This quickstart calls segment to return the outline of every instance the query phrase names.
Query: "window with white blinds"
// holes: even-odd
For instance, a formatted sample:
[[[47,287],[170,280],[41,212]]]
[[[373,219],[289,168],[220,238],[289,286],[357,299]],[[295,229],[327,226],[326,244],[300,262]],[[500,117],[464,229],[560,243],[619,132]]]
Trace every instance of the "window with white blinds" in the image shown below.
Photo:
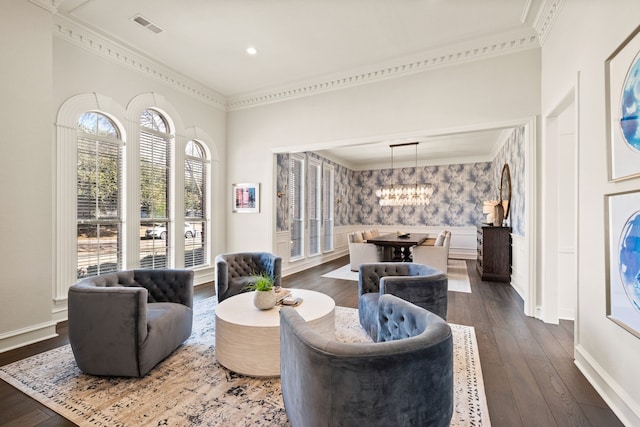
[[[87,112],[81,116],[78,123],[76,196],[77,206],[77,278],[85,277],[120,270],[122,263],[122,213],[121,204],[122,194],[123,142],[115,124],[105,115],[95,112]]]
[[[325,163],[323,164],[322,185],[322,216],[323,222],[322,226],[323,238],[323,251],[328,252],[334,250],[334,170],[333,166]]]
[[[304,257],[304,169],[304,157],[293,154],[290,156],[289,183],[290,221],[290,260],[295,260]]]
[[[170,199],[171,157],[171,143],[172,139],[166,119],[157,111],[149,109],[143,111],[140,118],[140,133],[139,137],[140,157],[140,220],[142,240],[140,246],[140,267],[152,269],[167,268],[171,265],[170,261],[172,236],[171,237]]]
[[[321,217],[322,212],[321,199],[322,194],[321,187],[322,183],[321,179],[322,171],[320,162],[312,158],[309,159],[307,181],[307,199],[308,231],[309,235],[308,240],[309,244],[308,251],[309,256],[317,255],[321,253],[321,234],[322,230]]]
[[[185,216],[185,268],[195,267],[207,264],[208,257],[206,252],[207,246],[206,240],[208,225],[206,212],[207,180],[208,160],[203,146],[196,141],[189,141],[186,146],[185,153],[185,198],[184,202]]]

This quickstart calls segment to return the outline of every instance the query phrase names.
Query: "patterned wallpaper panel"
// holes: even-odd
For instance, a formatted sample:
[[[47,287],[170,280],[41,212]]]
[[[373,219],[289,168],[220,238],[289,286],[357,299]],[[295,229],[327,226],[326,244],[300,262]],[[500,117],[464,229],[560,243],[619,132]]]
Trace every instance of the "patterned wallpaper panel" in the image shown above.
[[[525,127],[517,127],[513,132],[497,155],[493,162],[493,179],[496,184],[496,197],[499,190],[499,186],[502,169],[504,164],[509,164],[512,186],[512,191],[511,204],[509,212],[509,216],[506,221],[512,228],[512,233],[524,237],[525,223],[525,148],[524,139]]]
[[[332,165],[335,171],[335,201],[334,224],[338,226],[359,225],[438,226],[475,226],[483,221],[482,201],[498,198],[500,178],[503,165],[508,162],[511,170],[512,196],[510,212],[507,222],[513,229],[514,234],[524,236],[524,127],[516,128],[493,161],[488,162],[417,167],[417,183],[429,183],[435,188],[429,206],[382,207],[374,193],[379,186],[395,184],[412,184],[416,182],[416,168],[406,168],[354,171],[311,152],[304,154]],[[288,186],[289,154],[277,154],[277,189],[285,194],[277,202],[277,231],[286,231],[289,227]]]
[[[281,192],[281,196],[277,198],[276,213],[276,227],[277,231],[285,231],[289,229],[289,196],[288,192],[289,168],[289,161],[290,157],[288,153],[276,154],[277,171],[276,169],[276,191]]]
[[[350,224],[367,225],[443,226],[475,226],[482,220],[482,202],[493,189],[492,163],[475,163],[473,164],[458,164],[422,167],[418,167],[418,183],[430,183],[435,190],[428,206],[412,206],[384,207],[379,205],[375,192],[380,185],[403,184],[411,184],[415,182],[416,168],[389,169],[361,171],[356,172],[353,186],[354,196],[353,211]]]

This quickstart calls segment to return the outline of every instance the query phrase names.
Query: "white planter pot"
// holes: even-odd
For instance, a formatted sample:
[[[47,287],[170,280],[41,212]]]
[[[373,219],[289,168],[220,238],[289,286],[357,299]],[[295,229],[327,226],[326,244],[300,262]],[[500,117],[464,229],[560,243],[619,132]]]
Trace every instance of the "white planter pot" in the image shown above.
[[[254,291],[254,304],[258,309],[263,310],[267,310],[275,307],[276,303],[276,299],[275,290],[269,291]]]

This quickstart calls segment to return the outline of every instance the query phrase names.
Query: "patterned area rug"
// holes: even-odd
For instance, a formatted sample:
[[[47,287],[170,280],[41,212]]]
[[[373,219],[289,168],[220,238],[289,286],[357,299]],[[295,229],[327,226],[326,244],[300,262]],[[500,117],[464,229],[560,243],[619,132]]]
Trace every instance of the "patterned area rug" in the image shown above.
[[[184,344],[143,378],[107,378],[85,375],[77,368],[69,345],[31,357],[0,368],[0,378],[77,424],[91,426],[289,426],[282,400],[279,378],[261,379],[241,376],[220,366],[215,360],[215,298],[208,298],[195,303],[194,332]],[[451,426],[490,426],[474,328],[452,324],[455,354],[454,368],[455,408]],[[367,334],[360,328],[356,309],[336,307],[336,339],[347,342],[369,341]]]
[[[448,291],[471,293],[471,289],[468,275],[466,262],[464,260],[456,259],[448,259],[448,276],[449,280],[448,287]],[[355,281],[358,281],[358,272],[354,272],[350,270],[350,265],[346,265],[323,275],[321,277]]]

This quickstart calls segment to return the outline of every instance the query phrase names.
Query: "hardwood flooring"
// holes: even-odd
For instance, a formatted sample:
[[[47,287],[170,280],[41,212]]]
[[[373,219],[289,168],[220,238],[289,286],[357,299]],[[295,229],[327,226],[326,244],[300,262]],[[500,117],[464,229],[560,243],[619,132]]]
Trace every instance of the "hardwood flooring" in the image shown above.
[[[475,327],[492,427],[538,426],[545,427],[583,426],[606,427],[623,426],[573,363],[573,322],[561,321],[560,325],[550,325],[523,315],[523,303],[517,293],[508,284],[485,282],[481,281],[474,268],[474,262],[467,261],[472,293],[449,292],[448,321]],[[0,426],[72,426],[75,425],[4,382],[0,380]],[[282,286],[320,291],[332,296],[338,305],[357,308],[357,282],[324,278],[321,275],[348,263],[348,256],[284,278]],[[0,366],[68,343],[66,327],[64,323],[57,328],[60,337],[0,354]],[[214,295],[212,283],[196,287],[195,298],[201,299]]]

